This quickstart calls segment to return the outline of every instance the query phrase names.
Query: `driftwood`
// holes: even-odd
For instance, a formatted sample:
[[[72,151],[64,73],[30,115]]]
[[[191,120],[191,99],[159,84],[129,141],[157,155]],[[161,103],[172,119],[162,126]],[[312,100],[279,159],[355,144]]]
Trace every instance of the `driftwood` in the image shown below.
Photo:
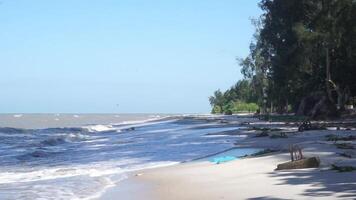
[[[278,164],[276,170],[293,169],[313,168],[315,168],[319,167],[320,163],[320,159],[318,157],[304,158],[301,147],[298,147],[300,146],[293,144],[295,145],[290,145],[289,150],[291,157],[291,161],[286,163]]]
[[[302,124],[299,125],[298,130],[300,132],[306,131],[309,130],[326,130],[326,127],[323,125],[314,124],[314,125],[311,123],[309,119],[307,119],[303,121]]]
[[[318,168],[320,164],[320,159],[317,157],[313,157],[309,158],[306,158],[294,161],[292,161],[280,164],[277,165],[277,169],[275,170],[295,169],[312,168]]]
[[[333,170],[337,170],[339,172],[349,172],[356,171],[356,167],[352,166],[338,166],[334,164],[333,164],[331,168]]]
[[[301,132],[303,132],[305,130],[310,130],[312,129],[312,125],[310,121],[311,120],[306,119],[308,120],[304,120],[300,126],[298,127],[298,131]]]
[[[268,137],[269,136],[268,131],[263,130],[262,132],[255,135],[255,137]]]
[[[288,137],[285,132],[281,132],[278,134],[273,134],[269,137],[272,139],[284,138],[288,138]]]

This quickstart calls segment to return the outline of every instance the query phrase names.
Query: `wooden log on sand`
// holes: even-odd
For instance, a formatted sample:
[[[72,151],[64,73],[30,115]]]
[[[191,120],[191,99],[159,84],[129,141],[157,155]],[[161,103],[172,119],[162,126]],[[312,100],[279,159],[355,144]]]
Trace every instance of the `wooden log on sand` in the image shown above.
[[[280,164],[277,165],[277,169],[275,170],[295,169],[312,168],[318,168],[320,164],[320,159],[317,157],[313,157],[309,158],[305,158],[298,160],[288,162]]]

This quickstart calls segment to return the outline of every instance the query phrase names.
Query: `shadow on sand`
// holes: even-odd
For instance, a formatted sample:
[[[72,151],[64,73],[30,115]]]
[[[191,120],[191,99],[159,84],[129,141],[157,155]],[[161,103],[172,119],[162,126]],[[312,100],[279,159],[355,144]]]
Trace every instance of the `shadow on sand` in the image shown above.
[[[277,172],[277,171],[269,173],[272,178],[277,178],[282,182],[278,185],[297,185],[310,184],[315,187],[306,190],[301,194],[307,198],[320,197],[326,197],[330,195],[335,195],[340,198],[356,198],[356,173],[354,172],[341,173],[330,170],[310,169],[305,170],[300,170]],[[262,199],[270,199],[267,197],[265,198],[259,198]]]

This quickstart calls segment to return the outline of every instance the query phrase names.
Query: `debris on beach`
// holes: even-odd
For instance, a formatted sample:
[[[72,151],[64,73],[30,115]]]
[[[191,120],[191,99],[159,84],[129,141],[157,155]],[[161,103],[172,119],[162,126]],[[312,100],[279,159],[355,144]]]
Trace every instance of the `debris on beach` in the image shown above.
[[[355,149],[354,145],[351,143],[337,143],[339,144],[335,144],[337,148],[342,149]]]
[[[232,156],[222,156],[224,157],[220,157],[212,158],[214,159],[210,161],[214,163],[217,164],[223,163],[227,162],[232,161],[236,159],[236,157]]]
[[[251,156],[260,156],[272,153],[278,152],[281,150],[273,149],[266,149],[259,151],[255,153],[251,154]]]
[[[287,162],[286,163],[278,164],[276,170],[296,169],[311,168],[318,168],[320,164],[320,159],[317,157],[311,157],[309,158],[304,158],[299,160]]]
[[[339,155],[347,158],[356,158],[356,152],[352,151],[344,151],[346,152],[339,153]]]
[[[335,170],[339,172],[349,172],[356,171],[356,167],[350,166],[338,166],[334,164],[331,166],[331,170]]]
[[[267,131],[262,131],[262,132],[255,135],[255,137],[268,137],[269,135]]]
[[[313,125],[309,119],[307,119],[303,121],[301,125],[299,125],[298,130],[300,132],[311,130],[326,130],[326,127],[322,125],[313,124],[315,125]]]
[[[281,132],[278,134],[273,134],[269,137],[272,139],[283,138],[288,138],[288,137],[285,132]]]
[[[339,136],[334,134],[330,134],[325,136],[327,139],[327,141],[351,141],[356,140],[356,136],[352,135],[346,136]]]

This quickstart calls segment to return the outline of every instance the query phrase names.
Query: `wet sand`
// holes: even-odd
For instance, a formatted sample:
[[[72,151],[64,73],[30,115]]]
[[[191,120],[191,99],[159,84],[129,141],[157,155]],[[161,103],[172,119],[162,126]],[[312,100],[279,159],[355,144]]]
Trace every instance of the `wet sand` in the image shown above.
[[[341,173],[330,169],[331,164],[336,164],[342,166],[356,166],[356,157],[348,158],[339,155],[346,150],[337,148],[334,142],[324,140],[325,136],[331,133],[341,135],[356,135],[356,131],[334,131],[326,130],[306,131],[302,133],[295,132],[295,128],[287,128],[281,125],[257,121],[256,125],[273,126],[283,127],[288,137],[273,139],[269,137],[254,137],[257,131],[240,131],[228,132],[223,134],[236,134],[247,135],[246,139],[238,142],[237,147],[261,148],[269,148],[281,150],[277,152],[257,157],[249,157],[221,164],[216,164],[209,162],[195,162],[185,163],[174,166],[138,171],[139,176],[131,175],[128,182],[124,182],[111,189],[117,193],[111,193],[111,199],[130,199],[139,200],[143,199],[166,200],[186,200],[201,199],[210,200],[223,199],[227,200],[246,199],[254,200],[285,199],[356,199],[356,171]],[[301,146],[306,157],[318,156],[321,161],[321,167],[314,169],[308,169],[275,171],[277,164],[290,161],[290,156],[287,151],[289,144],[297,144]],[[123,193],[132,194],[129,198],[121,198]],[[355,140],[349,143],[355,145]],[[354,149],[350,152],[356,153]]]

